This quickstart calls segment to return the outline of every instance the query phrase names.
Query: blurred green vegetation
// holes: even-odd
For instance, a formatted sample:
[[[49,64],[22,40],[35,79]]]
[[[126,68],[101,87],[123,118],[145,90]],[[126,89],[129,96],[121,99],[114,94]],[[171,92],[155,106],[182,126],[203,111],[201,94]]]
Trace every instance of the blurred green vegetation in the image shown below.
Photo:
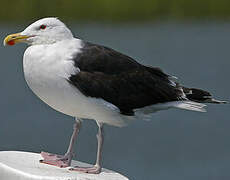
[[[44,17],[51,16],[60,17],[61,19],[65,19],[83,22],[90,21],[106,21],[110,22],[133,21],[145,21],[163,19],[174,19],[178,20],[197,19],[229,19],[230,15],[230,0],[45,0],[1,0],[0,22],[14,22],[32,20]]]

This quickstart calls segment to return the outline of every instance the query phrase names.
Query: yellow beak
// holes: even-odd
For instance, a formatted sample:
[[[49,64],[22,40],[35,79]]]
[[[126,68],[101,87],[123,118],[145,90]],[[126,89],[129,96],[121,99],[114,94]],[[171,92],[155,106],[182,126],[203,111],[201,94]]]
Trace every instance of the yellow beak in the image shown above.
[[[32,36],[21,35],[20,33],[15,33],[17,34],[12,34],[7,36],[4,40],[4,46],[8,45],[12,45],[11,46],[17,43],[22,42],[26,42],[26,39]]]

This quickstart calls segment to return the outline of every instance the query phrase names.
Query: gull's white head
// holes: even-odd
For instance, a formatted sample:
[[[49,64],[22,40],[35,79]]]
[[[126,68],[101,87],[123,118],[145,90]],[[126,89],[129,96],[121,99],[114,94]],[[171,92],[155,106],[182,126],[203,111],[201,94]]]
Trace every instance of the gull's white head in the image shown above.
[[[4,40],[4,45],[13,45],[16,43],[20,42],[24,42],[30,45],[47,44],[52,44],[57,42],[60,41],[73,38],[71,31],[67,28],[65,24],[58,19],[56,18],[51,17],[49,18],[44,18],[37,21],[28,26],[25,30],[19,33],[8,35]]]

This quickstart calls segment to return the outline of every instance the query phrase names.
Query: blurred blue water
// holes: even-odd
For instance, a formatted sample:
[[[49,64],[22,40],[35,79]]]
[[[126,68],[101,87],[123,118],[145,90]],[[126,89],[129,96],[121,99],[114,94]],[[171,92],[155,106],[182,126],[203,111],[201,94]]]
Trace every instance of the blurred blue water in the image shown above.
[[[201,113],[178,110],[169,110],[153,114],[152,121],[137,121],[124,128],[117,128],[106,126],[106,132],[103,160],[103,166],[120,172],[133,180],[185,180],[203,180],[230,179],[230,130],[229,105],[209,105],[206,113]],[[161,67],[166,72],[179,77],[180,82],[187,86],[202,88],[208,90],[218,98],[229,100],[230,87],[229,82],[230,52],[230,23],[206,23],[183,24],[175,23],[106,25],[90,24],[75,24],[69,25],[76,36],[95,43],[104,44],[131,56],[142,63]],[[0,72],[0,80],[1,84],[0,93],[0,109],[1,114],[0,127],[0,150],[19,150],[40,152],[42,150],[62,154],[66,151],[72,130],[73,119],[55,111],[35,97],[24,81],[22,69],[22,58],[26,45],[18,45],[13,47],[6,47],[0,46],[1,61]],[[97,145],[95,135],[98,129],[93,121],[84,121],[76,148],[77,154],[76,159],[94,164]],[[0,37],[1,41],[6,34],[21,31],[26,25],[17,26],[2,24],[0,28]]]

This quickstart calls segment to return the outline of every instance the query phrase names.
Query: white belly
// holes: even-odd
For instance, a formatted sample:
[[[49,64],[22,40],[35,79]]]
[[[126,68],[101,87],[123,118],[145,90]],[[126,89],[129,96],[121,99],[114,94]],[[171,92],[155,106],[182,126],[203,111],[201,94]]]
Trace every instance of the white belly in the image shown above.
[[[127,120],[132,119],[132,118],[126,116],[120,115],[118,108],[102,100],[94,98],[89,98],[83,95],[77,88],[73,86],[67,81],[69,76],[75,73],[80,70],[73,66],[74,62],[63,57],[63,53],[53,53],[52,49],[58,47],[50,46],[38,45],[40,46],[32,46],[27,49],[24,55],[23,66],[24,70],[25,78],[29,86],[36,95],[43,101],[56,110],[68,115],[75,117],[79,117],[83,118],[94,119],[99,122],[117,126],[123,126]],[[71,58],[71,54],[69,54],[69,58]]]

